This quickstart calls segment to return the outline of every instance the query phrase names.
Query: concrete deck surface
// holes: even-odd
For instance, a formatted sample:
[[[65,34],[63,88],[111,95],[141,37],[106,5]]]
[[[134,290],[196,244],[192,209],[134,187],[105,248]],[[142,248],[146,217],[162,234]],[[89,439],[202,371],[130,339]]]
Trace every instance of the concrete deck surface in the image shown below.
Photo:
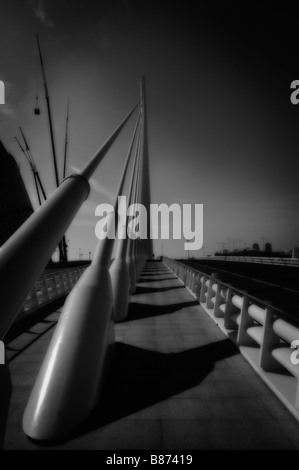
[[[129,314],[125,321],[116,325],[116,344],[114,358],[99,406],[75,437],[64,443],[51,446],[42,446],[32,442],[24,435],[21,424],[23,412],[35,379],[54,329],[59,312],[55,312],[7,345],[10,359],[9,368],[13,388],[5,432],[4,449],[97,449],[112,450],[143,449],[169,450],[200,449],[299,449],[299,424],[290,414],[256,374],[250,366],[169,269],[159,262],[148,262],[139,281],[136,293],[132,298]]]

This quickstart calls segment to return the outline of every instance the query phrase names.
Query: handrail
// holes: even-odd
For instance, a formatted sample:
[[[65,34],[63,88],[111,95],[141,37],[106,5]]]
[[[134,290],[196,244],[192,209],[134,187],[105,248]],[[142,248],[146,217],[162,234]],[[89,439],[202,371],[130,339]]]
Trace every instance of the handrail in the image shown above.
[[[41,307],[56,299],[69,293],[72,289],[89,264],[77,266],[66,268],[44,274],[38,278],[27,296],[21,310],[16,319],[17,320],[32,313]],[[59,276],[63,283],[62,288],[58,289],[56,278]],[[53,281],[54,288],[51,288],[50,282]],[[65,277],[67,278],[67,282],[65,282]]]
[[[264,306],[268,308],[272,308],[274,310],[284,318],[299,326],[299,319],[297,319],[292,316],[287,312],[274,305],[269,301],[261,299],[252,294],[246,292],[246,296],[252,301]],[[177,264],[178,263],[191,269],[196,272],[197,272],[206,277],[214,280],[218,283],[228,288],[232,288],[234,292],[244,295],[244,290],[238,288],[227,282],[217,279],[212,274],[208,274],[192,266],[187,265],[182,262],[175,260]],[[165,257],[162,259],[170,259]],[[217,268],[214,269],[217,270]]]
[[[199,257],[195,260],[203,260],[210,261],[208,260],[219,261],[245,262],[252,263],[266,264],[277,265],[281,265],[299,267],[299,258],[272,257],[254,256],[248,256],[220,255],[218,256]]]
[[[208,274],[188,265],[163,256],[163,261],[184,284],[189,291],[198,301],[202,307],[234,343],[255,370],[295,417],[299,421],[299,366],[297,362],[298,353],[293,351],[299,340],[299,335],[298,321],[268,302],[260,299],[226,282],[222,282],[217,273]],[[283,375],[282,381],[278,376]],[[290,374],[286,375],[286,369]]]

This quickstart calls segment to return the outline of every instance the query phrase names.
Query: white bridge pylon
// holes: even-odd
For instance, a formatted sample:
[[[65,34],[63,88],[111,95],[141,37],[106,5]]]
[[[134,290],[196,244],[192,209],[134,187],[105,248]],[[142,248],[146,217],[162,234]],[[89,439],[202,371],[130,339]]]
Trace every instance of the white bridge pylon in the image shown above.
[[[114,343],[114,321],[121,321],[127,316],[130,294],[135,291],[137,281],[147,258],[151,256],[151,244],[149,240],[134,240],[126,237],[119,240],[114,261],[109,269],[115,239],[109,238],[99,240],[94,259],[67,298],[50,344],[28,402],[23,418],[23,429],[28,436],[36,440],[55,440],[67,437],[87,418],[98,402]],[[150,202],[145,91],[145,81],[141,78],[141,90],[140,109],[117,192],[113,211],[107,215],[106,221],[108,228],[113,224],[117,230],[118,218],[118,196],[122,194],[129,164],[132,159],[132,172],[129,185],[129,203],[142,203],[148,210]],[[81,173],[82,177],[89,178],[96,167],[92,160]],[[122,226],[119,231],[126,230],[126,226]]]

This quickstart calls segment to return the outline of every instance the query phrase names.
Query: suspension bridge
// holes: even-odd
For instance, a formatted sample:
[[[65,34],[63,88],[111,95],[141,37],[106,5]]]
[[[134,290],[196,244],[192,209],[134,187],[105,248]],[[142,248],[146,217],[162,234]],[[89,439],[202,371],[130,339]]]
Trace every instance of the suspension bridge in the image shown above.
[[[8,240],[1,249],[0,258],[1,311],[0,332],[6,343],[6,364],[0,366],[1,390],[1,432],[3,449],[298,449],[299,409],[298,364],[292,362],[293,342],[299,338],[299,331],[295,317],[278,304],[245,288],[216,272],[204,270],[167,258],[152,260],[151,240],[125,237],[100,239],[91,265],[41,276],[44,268],[77,212],[89,195],[89,180],[128,121],[135,117],[136,122],[112,210],[106,217],[107,232],[113,227],[124,233],[127,229],[127,220],[118,228],[118,200],[128,180],[128,200],[149,209],[150,197],[145,81],[142,77],[140,98],[111,136],[81,172],[65,178],[55,191]],[[13,335],[11,327],[20,312],[29,320],[31,307],[35,309],[35,320]],[[54,300],[63,299],[63,306],[50,303],[40,316],[37,307]],[[111,254],[117,242],[115,258]]]

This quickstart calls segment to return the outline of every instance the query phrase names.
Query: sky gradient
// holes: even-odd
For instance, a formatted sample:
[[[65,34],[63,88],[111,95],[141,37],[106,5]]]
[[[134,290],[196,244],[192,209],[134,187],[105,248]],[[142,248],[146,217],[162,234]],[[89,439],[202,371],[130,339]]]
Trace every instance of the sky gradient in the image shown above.
[[[67,0],[2,0],[1,5],[0,28],[1,33],[0,76],[6,87],[6,105],[0,106],[0,139],[17,160],[34,208],[38,205],[29,165],[13,141],[20,125],[24,130],[48,194],[55,189],[52,159],[42,82],[35,37],[38,31],[44,56],[53,113],[57,151],[61,175],[63,154],[66,105],[70,99],[69,148],[69,165],[74,170],[81,169],[137,101],[139,94],[139,76],[145,73],[147,90],[150,170],[152,203],[201,203],[204,207],[204,245],[206,254],[215,252],[228,237],[243,240],[235,246],[251,246],[253,242],[271,241],[274,249],[286,250],[299,245],[299,187],[298,183],[299,123],[299,107],[290,103],[290,83],[298,77],[298,40],[295,12],[272,7],[270,11],[260,3],[249,7],[209,7],[199,2],[195,11],[192,2],[102,1],[86,1],[83,6]],[[133,118],[93,177],[91,195],[79,212],[67,234],[71,258],[78,258],[79,250],[88,258],[89,251],[94,252],[97,241],[94,231],[97,220],[94,214],[96,205],[102,202],[112,202],[134,125]],[[178,257],[185,256],[183,241],[163,241],[163,254]],[[33,112],[37,92],[42,113],[38,118]],[[161,254],[161,241],[154,242],[155,254]]]

